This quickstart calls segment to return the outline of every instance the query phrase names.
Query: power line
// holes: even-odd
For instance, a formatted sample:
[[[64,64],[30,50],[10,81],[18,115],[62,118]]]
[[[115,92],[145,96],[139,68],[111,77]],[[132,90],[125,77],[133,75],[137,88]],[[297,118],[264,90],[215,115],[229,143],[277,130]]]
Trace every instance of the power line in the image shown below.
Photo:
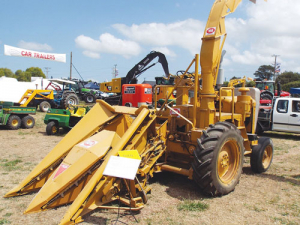
[[[44,67],[46,71],[46,77],[48,80],[48,73],[51,68],[49,67]]]

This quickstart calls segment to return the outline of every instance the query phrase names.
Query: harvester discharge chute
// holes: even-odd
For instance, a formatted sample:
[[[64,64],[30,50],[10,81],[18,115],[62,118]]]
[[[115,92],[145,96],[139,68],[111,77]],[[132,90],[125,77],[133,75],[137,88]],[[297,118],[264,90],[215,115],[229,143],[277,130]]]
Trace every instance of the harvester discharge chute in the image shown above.
[[[243,81],[243,87],[236,89],[229,87],[216,88],[219,64],[226,34],[225,25],[225,16],[234,11],[242,0],[216,0],[211,11],[202,40],[201,61],[197,54],[187,69],[182,75],[175,78],[176,106],[171,108],[167,103],[173,91],[171,91],[160,109],[148,109],[146,105],[139,108],[132,108],[121,106],[112,106],[101,100],[97,100],[96,104],[89,112],[58,144],[17,187],[7,193],[4,197],[18,196],[41,189],[27,208],[26,213],[41,211],[67,204],[71,204],[60,225],[77,223],[82,221],[82,216],[97,208],[114,208],[107,203],[118,200],[124,205],[123,209],[138,210],[142,208],[147,201],[147,193],[151,190],[146,181],[156,172],[168,171],[183,175],[195,181],[203,193],[212,196],[219,196],[227,194],[234,190],[240,178],[245,155],[251,157],[250,163],[253,171],[259,173],[267,171],[271,164],[273,155],[273,142],[268,138],[259,139],[255,133],[255,128],[257,120],[257,110],[256,103],[259,99],[259,90],[246,88]],[[135,178],[131,180],[103,174],[112,156],[118,156],[119,152],[125,150],[133,150],[137,151],[141,159]],[[191,76],[186,76],[189,70],[194,63],[195,69]],[[202,71],[200,76],[198,71],[200,62]]]

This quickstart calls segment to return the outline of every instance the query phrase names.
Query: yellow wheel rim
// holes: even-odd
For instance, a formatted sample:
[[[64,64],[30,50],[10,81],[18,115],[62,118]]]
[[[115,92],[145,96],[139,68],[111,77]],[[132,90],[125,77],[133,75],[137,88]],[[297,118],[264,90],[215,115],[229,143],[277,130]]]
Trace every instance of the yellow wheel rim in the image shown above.
[[[264,152],[262,159],[262,162],[264,169],[268,168],[271,162],[272,158],[272,153],[273,155],[272,148],[269,144],[265,149]]]
[[[56,126],[53,126],[52,129],[52,133],[56,133],[57,131],[57,130]]]
[[[16,127],[16,125],[17,127],[19,123],[17,119],[13,119],[15,120],[12,120],[12,126]]]
[[[28,126],[31,126],[33,123],[34,122],[30,119],[28,119],[26,123],[27,123]]]
[[[239,147],[236,140],[234,139],[230,139],[225,142],[221,148],[221,149],[218,156],[217,173],[219,178],[221,182],[227,184],[231,182],[235,177],[237,173],[239,168],[240,160]]]

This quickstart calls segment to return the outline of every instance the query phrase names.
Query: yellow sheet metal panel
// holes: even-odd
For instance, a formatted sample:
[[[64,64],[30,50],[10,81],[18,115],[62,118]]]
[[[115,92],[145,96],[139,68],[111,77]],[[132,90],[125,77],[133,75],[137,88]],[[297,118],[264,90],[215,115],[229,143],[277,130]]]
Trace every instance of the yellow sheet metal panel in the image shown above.
[[[19,185],[7,193],[5,197],[20,195],[31,191],[41,187],[44,184],[37,181],[31,183],[35,178],[39,176],[46,171],[48,171],[47,174],[51,172],[59,165],[57,164],[52,170],[51,168],[55,162],[59,162],[59,160],[62,160],[71,149],[75,145],[90,136],[103,124],[115,117],[115,115],[101,104],[101,102],[97,102],[94,106],[85,117],[82,118],[79,122],[53,149],[32,171]],[[35,186],[38,184],[39,182],[39,186]],[[27,187],[28,183],[30,185]]]
[[[61,224],[68,224],[72,221],[76,220],[80,216],[82,212],[89,204],[85,203],[85,207],[81,207],[87,199],[87,197],[91,205],[94,200],[93,198],[97,193],[93,192],[92,196],[91,193],[95,187],[99,182],[103,176],[103,172],[108,162],[108,159],[113,155],[117,155],[119,151],[123,149],[132,136],[144,121],[149,114],[149,110],[143,109],[136,119],[134,120],[132,124],[125,133],[121,139],[117,143],[115,147],[111,149],[109,153],[106,155],[105,160],[97,170],[93,177],[90,180],[74,201],[70,207],[68,211],[61,222]]]
[[[91,137],[75,145],[64,160],[48,180],[29,205],[25,213],[28,213],[41,210],[41,208],[47,209],[69,203],[74,200],[91,177],[90,174],[94,171],[93,167],[107,152],[112,146],[113,148],[120,139],[120,138],[115,132],[103,130]],[[60,197],[57,197],[58,193]],[[48,207],[42,207],[46,205]]]

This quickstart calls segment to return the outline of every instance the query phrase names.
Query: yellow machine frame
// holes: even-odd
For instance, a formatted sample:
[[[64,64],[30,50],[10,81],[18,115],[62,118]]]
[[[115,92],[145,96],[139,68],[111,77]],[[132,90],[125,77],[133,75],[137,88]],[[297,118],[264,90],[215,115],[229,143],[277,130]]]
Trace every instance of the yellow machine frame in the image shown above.
[[[25,107],[33,100],[36,99],[40,100],[45,99],[52,100],[54,99],[54,95],[53,90],[42,90],[32,89],[28,89],[23,95],[19,101],[20,106]],[[38,94],[41,97],[37,97]]]

